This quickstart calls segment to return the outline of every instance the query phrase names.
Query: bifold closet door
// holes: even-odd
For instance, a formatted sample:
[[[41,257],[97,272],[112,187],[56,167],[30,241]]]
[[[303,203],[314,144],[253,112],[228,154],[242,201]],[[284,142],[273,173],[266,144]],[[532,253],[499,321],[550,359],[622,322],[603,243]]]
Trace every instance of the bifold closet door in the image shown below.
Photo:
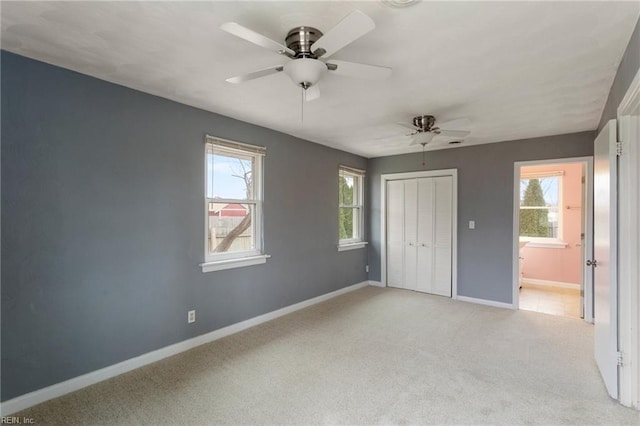
[[[451,297],[452,239],[452,201],[453,181],[451,176],[387,181],[386,219],[387,263],[387,285]]]
[[[404,288],[404,181],[388,181],[386,191],[386,233],[387,255],[387,286]]]
[[[417,275],[419,278],[417,282],[416,290],[423,292],[432,293],[433,258],[434,252],[434,246],[433,242],[434,236],[434,178],[422,178],[417,181],[418,201],[417,212],[418,210],[417,233]]]
[[[417,238],[418,210],[418,204],[417,193],[418,183],[416,179],[404,180],[404,272],[405,276],[404,283],[404,288],[414,290],[416,290],[418,278],[417,264],[418,260],[417,245],[418,245]]]
[[[431,289],[430,293],[451,297],[452,293],[452,231],[453,227],[452,218],[452,202],[453,182],[451,176],[433,178],[434,184],[433,198],[434,202],[434,229],[432,242],[434,247],[433,265],[434,263]]]

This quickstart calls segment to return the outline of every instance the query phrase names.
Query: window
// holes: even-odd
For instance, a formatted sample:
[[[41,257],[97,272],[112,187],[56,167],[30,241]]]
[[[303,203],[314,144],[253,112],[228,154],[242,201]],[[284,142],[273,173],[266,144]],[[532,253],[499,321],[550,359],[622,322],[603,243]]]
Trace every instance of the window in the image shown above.
[[[562,171],[541,174],[526,174],[521,176],[520,183],[520,226],[519,233],[521,241],[540,242],[561,242],[561,195]]]
[[[339,221],[338,225],[339,233],[339,250],[362,248],[367,243],[363,241],[363,193],[364,171],[344,166],[339,166],[339,181],[338,185],[339,201]]]
[[[200,264],[205,272],[266,262],[266,257],[262,250],[262,164],[266,149],[262,147],[248,145],[207,136],[206,141],[205,166],[205,263]]]

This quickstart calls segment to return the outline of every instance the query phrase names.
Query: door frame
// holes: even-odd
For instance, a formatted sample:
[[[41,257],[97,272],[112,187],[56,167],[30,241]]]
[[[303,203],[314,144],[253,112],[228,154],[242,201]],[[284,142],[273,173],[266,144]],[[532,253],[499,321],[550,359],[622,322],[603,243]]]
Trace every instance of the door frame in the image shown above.
[[[622,353],[623,359],[622,364],[619,368],[619,400],[621,404],[640,409],[640,313],[640,291],[637,286],[640,281],[640,267],[637,260],[640,255],[640,249],[637,237],[640,230],[640,176],[637,167],[640,162],[640,123],[634,123],[629,114],[640,107],[640,69],[627,91],[617,110],[618,139],[621,143],[622,155],[619,156],[618,221],[618,288],[619,294],[618,325],[618,350]]]
[[[540,160],[514,162],[513,212],[513,251],[512,255],[513,287],[513,309],[519,309],[519,218],[520,183],[521,167],[530,166],[556,164],[581,163],[585,166],[584,172],[586,179],[583,187],[585,204],[583,208],[583,228],[585,235],[581,263],[582,269],[584,296],[584,320],[593,324],[593,278],[591,272],[591,268],[586,266],[586,260],[593,258],[593,157],[571,157],[569,158],[559,158]]]
[[[452,299],[457,299],[457,234],[458,230],[457,213],[458,199],[457,195],[458,191],[457,173],[457,169],[443,169],[436,170],[409,172],[385,174],[381,174],[381,275],[381,280],[382,286],[387,287],[387,249],[386,245],[387,241],[386,230],[387,214],[386,210],[387,200],[386,186],[388,181],[435,177],[441,177],[450,176],[452,179],[452,261],[451,265],[452,271],[451,277],[452,281]]]

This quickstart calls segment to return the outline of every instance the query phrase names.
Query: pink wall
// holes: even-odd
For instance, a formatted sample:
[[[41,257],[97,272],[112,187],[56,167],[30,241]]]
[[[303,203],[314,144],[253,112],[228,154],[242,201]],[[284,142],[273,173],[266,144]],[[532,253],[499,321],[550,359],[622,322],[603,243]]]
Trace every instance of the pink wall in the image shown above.
[[[579,284],[581,280],[581,233],[583,212],[582,205],[582,185],[581,181],[583,164],[556,164],[541,166],[521,167],[521,173],[534,173],[549,171],[564,171],[562,186],[561,215],[562,229],[560,239],[567,244],[566,248],[554,248],[524,247],[520,252],[520,256],[524,258],[521,271],[524,279],[528,278],[542,280]],[[566,209],[568,205],[572,209]]]

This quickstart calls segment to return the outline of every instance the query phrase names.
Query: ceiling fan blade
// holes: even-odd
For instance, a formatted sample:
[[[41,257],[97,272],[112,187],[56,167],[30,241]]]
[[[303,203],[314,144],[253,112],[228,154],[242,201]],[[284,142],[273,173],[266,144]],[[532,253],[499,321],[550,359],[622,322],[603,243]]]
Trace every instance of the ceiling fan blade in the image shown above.
[[[332,74],[378,81],[386,79],[392,74],[392,68],[370,65],[337,60],[331,60],[330,65],[334,65],[336,68],[332,66],[328,68]]]
[[[259,46],[273,51],[280,54],[286,54],[290,56],[294,56],[295,52],[283,45],[256,32],[234,22],[230,22],[220,25],[222,30],[243,39],[253,43]]]
[[[233,77],[226,79],[227,82],[236,84],[263,77],[280,72],[284,70],[284,65],[277,65],[245,74]]]
[[[439,137],[440,136],[442,136],[456,138],[464,138],[468,136],[471,132],[470,131],[454,130],[450,130],[440,129]]]
[[[420,130],[416,127],[410,124],[402,122],[399,122],[395,124],[398,125],[408,129],[411,129],[412,131],[416,131]]]
[[[309,102],[318,99],[320,96],[320,88],[318,84],[316,83],[305,90],[305,101]]]
[[[354,41],[375,28],[375,24],[372,19],[362,12],[356,10],[344,18],[334,27],[318,39],[309,49],[318,57],[322,57],[327,58],[336,52]]]
[[[471,125],[471,120],[467,118],[459,118],[461,119],[456,119],[440,123],[441,122],[436,123],[437,127],[441,128],[442,129],[452,129],[469,128]]]

